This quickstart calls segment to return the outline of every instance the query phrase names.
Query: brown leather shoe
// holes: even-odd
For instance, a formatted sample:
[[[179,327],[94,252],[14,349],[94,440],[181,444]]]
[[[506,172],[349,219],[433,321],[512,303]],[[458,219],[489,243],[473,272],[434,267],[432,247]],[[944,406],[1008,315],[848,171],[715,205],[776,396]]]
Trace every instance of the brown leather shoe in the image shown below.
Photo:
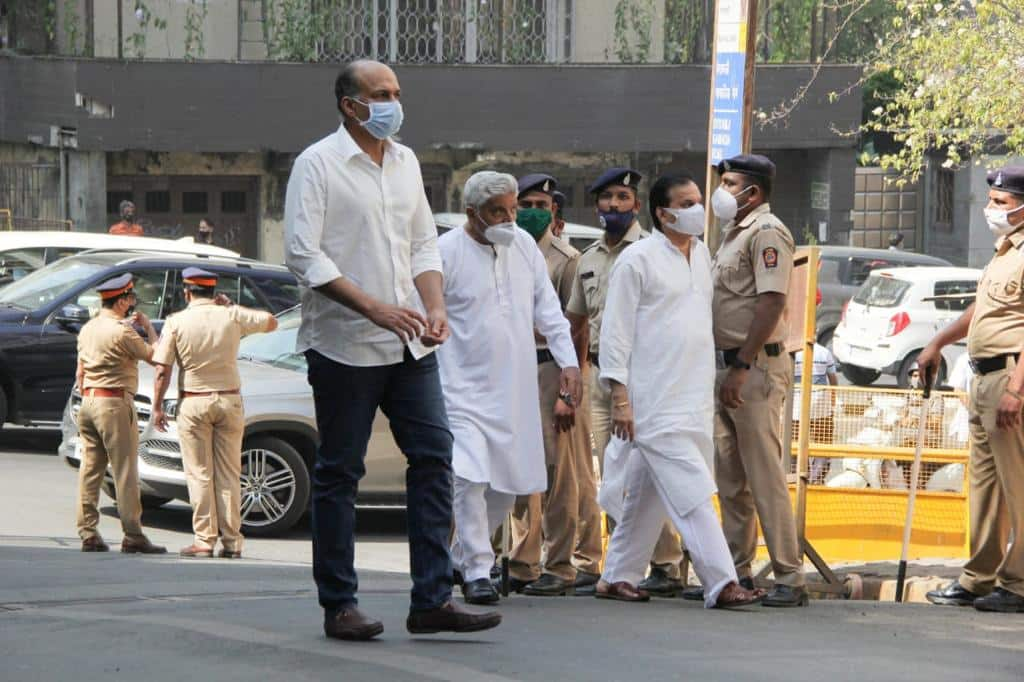
[[[765,595],[765,590],[758,588],[751,590],[744,587],[735,582],[731,582],[721,591],[713,608],[724,609],[738,608],[747,606],[761,602]]]
[[[152,544],[147,538],[144,542],[139,542],[123,539],[120,552],[128,554],[167,554],[166,547]]]
[[[193,544],[180,550],[180,556],[188,558],[211,558],[213,555],[213,550]]]
[[[646,602],[650,600],[650,594],[643,590],[638,589],[628,582],[622,581],[611,584],[604,581],[600,581],[597,586],[595,593],[595,597],[602,599],[607,599],[631,602]]]
[[[413,634],[429,634],[443,632],[454,632],[461,633],[482,631],[498,626],[502,620],[501,614],[497,612],[479,612],[470,610],[457,604],[454,600],[450,600],[439,608],[422,611],[410,611],[407,621],[407,630]]]
[[[383,632],[383,623],[370,618],[355,607],[351,607],[332,612],[325,610],[324,629],[325,635],[329,638],[345,640],[363,641],[371,639]]]
[[[217,555],[219,558],[232,559],[238,559],[242,558],[242,553],[240,550],[238,551],[223,549],[223,547]]]
[[[87,538],[82,541],[81,550],[83,552],[105,552],[109,551],[109,547],[99,535]]]

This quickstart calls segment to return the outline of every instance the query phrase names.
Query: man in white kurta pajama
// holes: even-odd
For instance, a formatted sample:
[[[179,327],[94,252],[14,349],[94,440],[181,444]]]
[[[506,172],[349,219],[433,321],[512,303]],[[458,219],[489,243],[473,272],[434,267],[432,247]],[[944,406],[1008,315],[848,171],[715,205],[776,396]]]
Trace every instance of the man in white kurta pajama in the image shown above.
[[[597,596],[632,601],[647,600],[646,592],[636,589],[667,516],[683,537],[705,591],[705,607],[744,605],[756,601],[759,595],[740,587],[729,550],[711,501],[716,489],[709,465],[714,455],[713,433],[715,366],[711,311],[712,297],[711,259],[707,247],[695,237],[703,228],[704,214],[698,187],[689,178],[662,178],[651,189],[652,216],[656,229],[650,238],[636,243],[622,254],[612,269],[600,340],[600,380],[613,391],[613,419],[616,435],[607,448],[600,502],[608,513],[619,520],[611,539]]]
[[[562,368],[562,392],[573,405],[580,396],[578,363],[569,328],[547,270],[546,262],[533,237],[515,225],[516,179],[509,175],[485,171],[469,179],[465,193],[469,223],[463,228],[450,231],[438,239],[444,274],[444,293],[451,337],[438,351],[443,389],[454,443],[453,453],[455,538],[452,552],[454,565],[463,575],[466,601],[489,604],[498,598],[488,578],[494,559],[490,538],[512,508],[516,497],[545,491],[547,483],[541,419],[553,419],[553,415],[540,415],[534,329],[545,337],[556,363]]]

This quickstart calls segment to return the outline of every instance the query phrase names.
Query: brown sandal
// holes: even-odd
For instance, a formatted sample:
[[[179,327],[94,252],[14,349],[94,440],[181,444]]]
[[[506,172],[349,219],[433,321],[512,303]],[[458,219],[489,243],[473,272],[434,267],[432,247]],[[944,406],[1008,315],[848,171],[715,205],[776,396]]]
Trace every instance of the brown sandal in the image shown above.
[[[602,581],[595,590],[595,596],[600,599],[608,599],[629,602],[646,602],[650,600],[650,595],[647,591],[639,589],[627,582],[623,581],[617,582],[613,584],[609,584]]]
[[[758,588],[751,590],[744,588],[735,582],[731,582],[721,591],[713,608],[726,609],[739,608],[759,603],[765,596],[765,590]]]

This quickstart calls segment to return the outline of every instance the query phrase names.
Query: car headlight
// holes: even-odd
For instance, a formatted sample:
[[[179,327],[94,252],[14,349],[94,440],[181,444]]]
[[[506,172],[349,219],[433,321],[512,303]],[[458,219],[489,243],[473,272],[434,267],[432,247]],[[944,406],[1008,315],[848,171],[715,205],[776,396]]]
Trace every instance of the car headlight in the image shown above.
[[[163,409],[165,414],[168,419],[175,419],[176,417],[178,406],[178,401],[175,399],[166,399],[163,403]]]

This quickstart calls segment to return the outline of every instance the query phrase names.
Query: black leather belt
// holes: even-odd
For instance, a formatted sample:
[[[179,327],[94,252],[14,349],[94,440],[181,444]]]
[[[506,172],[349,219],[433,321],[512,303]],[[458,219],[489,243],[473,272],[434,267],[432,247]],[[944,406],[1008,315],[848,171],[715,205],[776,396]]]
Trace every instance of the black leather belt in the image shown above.
[[[599,355],[596,353],[588,353],[588,359],[591,364],[596,367],[600,367],[599,362]]]
[[[969,364],[976,375],[983,375],[1002,370],[1007,367],[1009,358],[1016,359],[1016,354],[1005,354],[988,358],[970,358]]]
[[[542,364],[546,362],[554,361],[554,358],[552,354],[549,349],[537,349],[536,353],[537,355],[537,363],[538,365]]]
[[[764,346],[764,353],[770,357],[776,357],[782,354],[784,349],[781,343],[771,343]],[[722,351],[724,361],[727,367],[737,358],[740,348],[735,348]]]

